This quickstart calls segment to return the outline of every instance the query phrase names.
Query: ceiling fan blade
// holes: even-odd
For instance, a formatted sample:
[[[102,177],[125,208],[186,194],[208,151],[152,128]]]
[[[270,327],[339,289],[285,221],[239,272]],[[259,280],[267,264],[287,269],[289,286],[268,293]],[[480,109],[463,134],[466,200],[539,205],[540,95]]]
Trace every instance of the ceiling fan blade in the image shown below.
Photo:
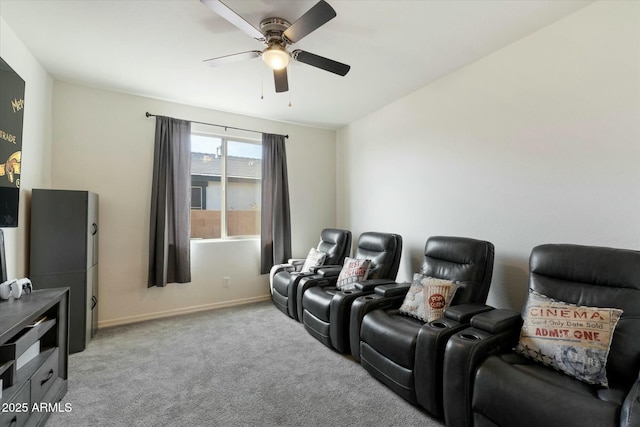
[[[240,53],[223,56],[209,59],[203,61],[206,65],[211,66],[218,66],[240,61],[242,60],[255,58],[261,56],[261,51],[254,50]]]
[[[297,20],[283,33],[284,37],[292,43],[298,42],[307,35],[315,30],[336,16],[335,10],[324,0],[321,0],[309,10],[301,17]]]
[[[292,57],[298,61],[342,76],[344,76],[350,71],[350,66],[330,59],[301,50],[294,50],[292,53]]]
[[[259,40],[263,40],[264,36],[260,31],[239,15],[227,6],[222,1],[216,0],[199,0],[205,5],[222,17],[253,38]]]
[[[280,70],[274,70],[274,74],[275,88],[277,93],[284,92],[288,91],[288,87],[287,68],[284,68]]]

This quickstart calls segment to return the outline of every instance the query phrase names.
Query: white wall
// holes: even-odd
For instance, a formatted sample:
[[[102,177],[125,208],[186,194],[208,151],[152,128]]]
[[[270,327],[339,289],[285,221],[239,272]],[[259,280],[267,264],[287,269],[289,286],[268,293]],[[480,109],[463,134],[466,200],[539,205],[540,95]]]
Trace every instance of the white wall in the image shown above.
[[[310,246],[316,246],[321,228],[335,225],[335,132],[263,120],[119,93],[98,90],[63,82],[55,82],[53,92],[53,146],[52,179],[54,188],[89,190],[98,193],[100,198],[99,299],[99,327],[262,299],[268,296],[268,275],[260,275],[258,241],[193,241],[192,246],[192,282],[188,284],[170,284],[164,288],[147,288],[149,211],[155,119],[145,117],[145,112],[173,117],[289,135],[287,149],[292,218],[293,254],[305,256]],[[231,277],[231,287],[223,288],[223,277]],[[316,197],[324,201],[320,204],[311,203]]]
[[[3,228],[7,255],[7,269],[8,277],[26,277],[28,269],[29,249],[30,189],[50,185],[51,179],[50,157],[51,153],[51,111],[52,79],[29,52],[6,22],[0,16],[0,55],[20,76],[25,82],[25,100],[21,166],[18,228]]]
[[[489,303],[520,310],[527,288],[528,257],[535,244],[564,242],[640,249],[640,2],[598,2],[478,61],[338,131],[338,223],[357,234],[369,230],[398,232],[406,241],[399,280],[409,280],[411,272],[419,268],[425,240],[432,235],[460,235],[493,241],[497,256]]]

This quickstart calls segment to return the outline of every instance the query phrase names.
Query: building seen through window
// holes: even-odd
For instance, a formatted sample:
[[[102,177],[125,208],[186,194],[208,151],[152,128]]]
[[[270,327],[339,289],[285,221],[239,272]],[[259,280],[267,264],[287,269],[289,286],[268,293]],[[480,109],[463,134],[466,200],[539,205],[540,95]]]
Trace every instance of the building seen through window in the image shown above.
[[[260,142],[199,134],[191,134],[191,237],[206,239],[233,238],[260,235],[261,177],[262,147]]]

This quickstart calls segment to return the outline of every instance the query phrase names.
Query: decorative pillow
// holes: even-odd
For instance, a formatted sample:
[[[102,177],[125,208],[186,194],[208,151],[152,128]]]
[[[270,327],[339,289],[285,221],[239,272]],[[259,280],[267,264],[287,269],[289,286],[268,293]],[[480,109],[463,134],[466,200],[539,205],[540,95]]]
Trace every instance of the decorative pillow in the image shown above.
[[[346,291],[355,289],[355,283],[359,281],[367,280],[371,260],[367,259],[357,259],[346,257],[342,268],[339,274],[336,285],[339,290]]]
[[[414,273],[412,284],[398,312],[400,312],[419,319],[425,322],[429,322],[442,317],[444,310],[450,305],[458,285],[452,281],[425,276],[419,273]]]
[[[523,324],[518,345],[516,346],[515,351],[525,356],[569,375],[587,383],[609,387],[606,375],[606,363],[614,330],[623,311],[619,309],[579,306],[559,301],[530,290],[523,318]]]
[[[322,266],[326,257],[326,253],[321,252],[315,249],[316,248],[311,248],[306,258],[302,268],[300,272],[305,273],[310,272],[312,267]]]

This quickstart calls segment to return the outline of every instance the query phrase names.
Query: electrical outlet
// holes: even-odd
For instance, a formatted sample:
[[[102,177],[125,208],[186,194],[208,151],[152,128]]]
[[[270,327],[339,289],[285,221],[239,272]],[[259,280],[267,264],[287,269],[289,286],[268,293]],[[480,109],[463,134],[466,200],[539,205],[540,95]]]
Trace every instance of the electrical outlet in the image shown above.
[[[230,286],[231,277],[230,279],[230,277],[224,277],[223,280],[223,286],[227,288],[231,287]]]

